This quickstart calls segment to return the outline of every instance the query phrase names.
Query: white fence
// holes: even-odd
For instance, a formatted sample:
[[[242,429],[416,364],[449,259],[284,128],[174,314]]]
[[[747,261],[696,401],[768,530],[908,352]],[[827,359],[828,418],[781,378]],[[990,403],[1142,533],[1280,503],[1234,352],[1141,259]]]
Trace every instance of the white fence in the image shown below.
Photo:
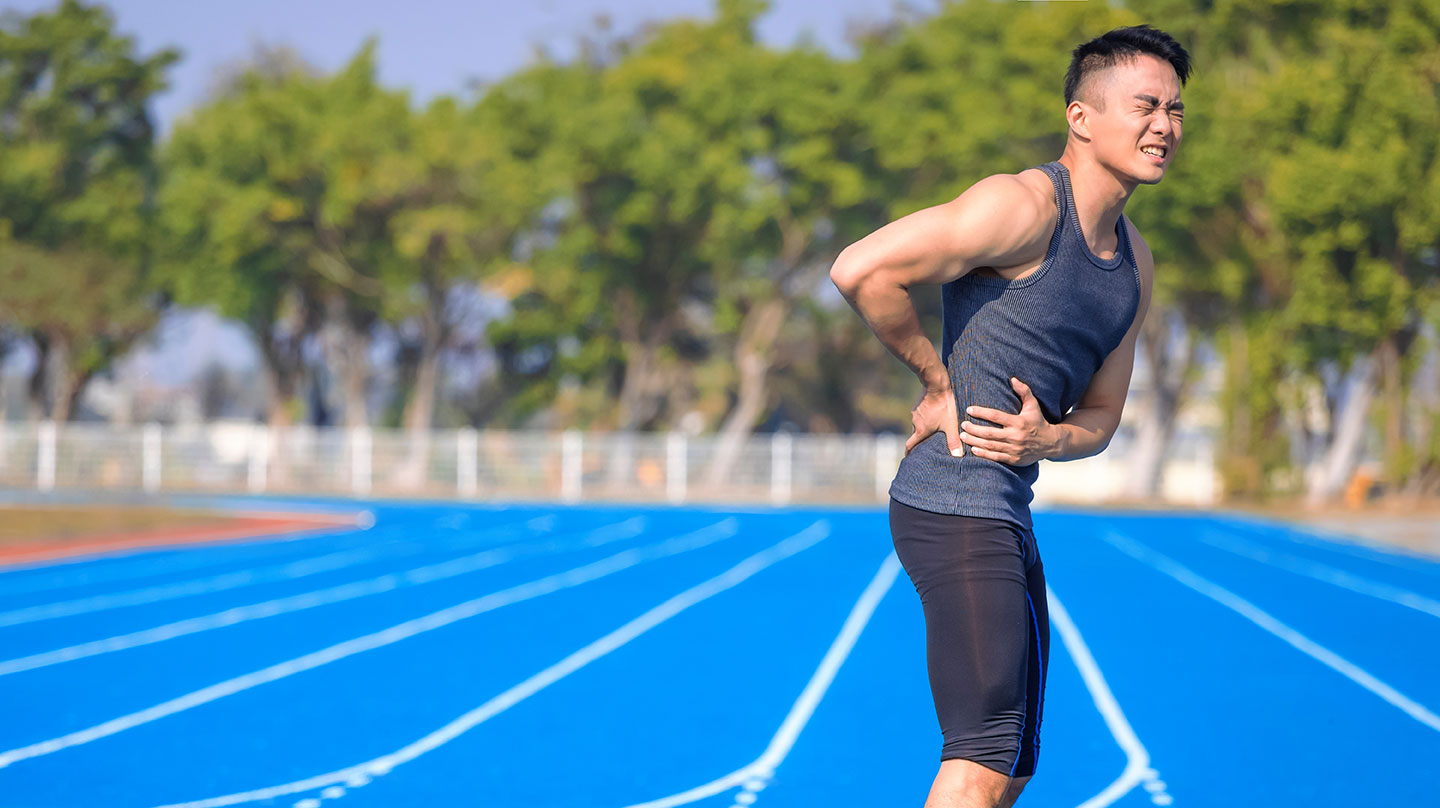
[[[247,423],[130,427],[43,423],[0,424],[0,487],[40,489],[126,489],[150,492],[271,492],[366,496],[415,496],[495,500],[532,499],[696,502],[833,503],[883,503],[904,449],[902,439],[888,435],[757,435],[750,438],[717,484],[706,484],[719,439],[675,433],[600,433],[437,429],[417,439],[400,430],[293,427],[278,429]],[[1092,459],[1042,465],[1035,502],[1107,502],[1121,494],[1126,460],[1113,449]],[[1203,451],[1190,458],[1174,457],[1167,462],[1161,499],[1186,504],[1210,505],[1216,492],[1212,463]]]

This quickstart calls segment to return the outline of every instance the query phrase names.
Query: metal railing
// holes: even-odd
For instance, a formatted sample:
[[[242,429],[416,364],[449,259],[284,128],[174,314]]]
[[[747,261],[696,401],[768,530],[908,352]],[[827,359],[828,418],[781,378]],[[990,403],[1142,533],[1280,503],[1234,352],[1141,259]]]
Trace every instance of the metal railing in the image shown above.
[[[721,475],[714,474],[719,438],[678,433],[628,433],[477,430],[435,430],[416,436],[404,430],[285,427],[233,422],[169,426],[40,423],[0,423],[0,487],[39,489],[125,489],[149,492],[232,492],[375,496],[409,496],[496,500],[627,501],[801,503],[883,503],[903,452],[903,441],[895,435],[772,434],[750,436]],[[1127,467],[1124,440],[1092,459],[1042,465],[1035,502],[1107,502],[1121,494]],[[1218,491],[1207,441],[1169,453],[1160,500],[1193,505],[1211,505]]]

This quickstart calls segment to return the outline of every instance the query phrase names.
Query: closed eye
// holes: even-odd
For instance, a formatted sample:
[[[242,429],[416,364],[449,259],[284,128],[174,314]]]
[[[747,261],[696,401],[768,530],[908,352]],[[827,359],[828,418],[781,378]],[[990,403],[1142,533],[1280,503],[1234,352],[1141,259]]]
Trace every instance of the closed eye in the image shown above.
[[[1134,99],[1141,102],[1137,107],[1142,113],[1147,115],[1152,113],[1160,104],[1160,99],[1147,94],[1137,94]],[[1168,113],[1178,118],[1183,118],[1183,112],[1184,106],[1182,102],[1176,101],[1165,104]]]

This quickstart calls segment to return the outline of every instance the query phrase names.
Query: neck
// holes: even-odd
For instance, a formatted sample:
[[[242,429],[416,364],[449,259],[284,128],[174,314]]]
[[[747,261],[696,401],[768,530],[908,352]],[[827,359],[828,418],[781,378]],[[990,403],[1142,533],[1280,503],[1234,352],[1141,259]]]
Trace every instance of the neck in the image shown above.
[[[1075,208],[1085,239],[1094,253],[1111,252],[1120,246],[1114,242],[1117,222],[1127,202],[1138,183],[1127,178],[1120,178],[1086,154],[1068,146],[1058,161],[1065,166],[1070,175]]]

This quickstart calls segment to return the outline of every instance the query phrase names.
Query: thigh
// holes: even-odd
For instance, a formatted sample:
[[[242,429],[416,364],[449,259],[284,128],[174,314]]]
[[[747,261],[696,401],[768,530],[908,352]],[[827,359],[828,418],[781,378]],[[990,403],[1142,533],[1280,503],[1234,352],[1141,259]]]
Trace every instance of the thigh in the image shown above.
[[[1003,520],[930,513],[891,500],[891,527],[896,550],[921,600],[926,619],[927,662],[933,699],[943,735],[942,759],[965,758],[1006,774],[1012,773],[1019,756],[1026,714],[1027,676],[1033,630],[1022,528]]]
[[[1026,676],[1026,711],[1021,743],[1021,753],[1016,765],[1015,776],[1030,776],[1034,774],[1038,763],[1040,740],[1040,731],[1043,715],[1046,676],[1050,659],[1050,637],[1044,568],[1036,550],[1034,554],[1034,562],[1027,570],[1027,605],[1031,611],[1030,656]],[[1033,545],[1034,537],[1032,532],[1028,537]]]

